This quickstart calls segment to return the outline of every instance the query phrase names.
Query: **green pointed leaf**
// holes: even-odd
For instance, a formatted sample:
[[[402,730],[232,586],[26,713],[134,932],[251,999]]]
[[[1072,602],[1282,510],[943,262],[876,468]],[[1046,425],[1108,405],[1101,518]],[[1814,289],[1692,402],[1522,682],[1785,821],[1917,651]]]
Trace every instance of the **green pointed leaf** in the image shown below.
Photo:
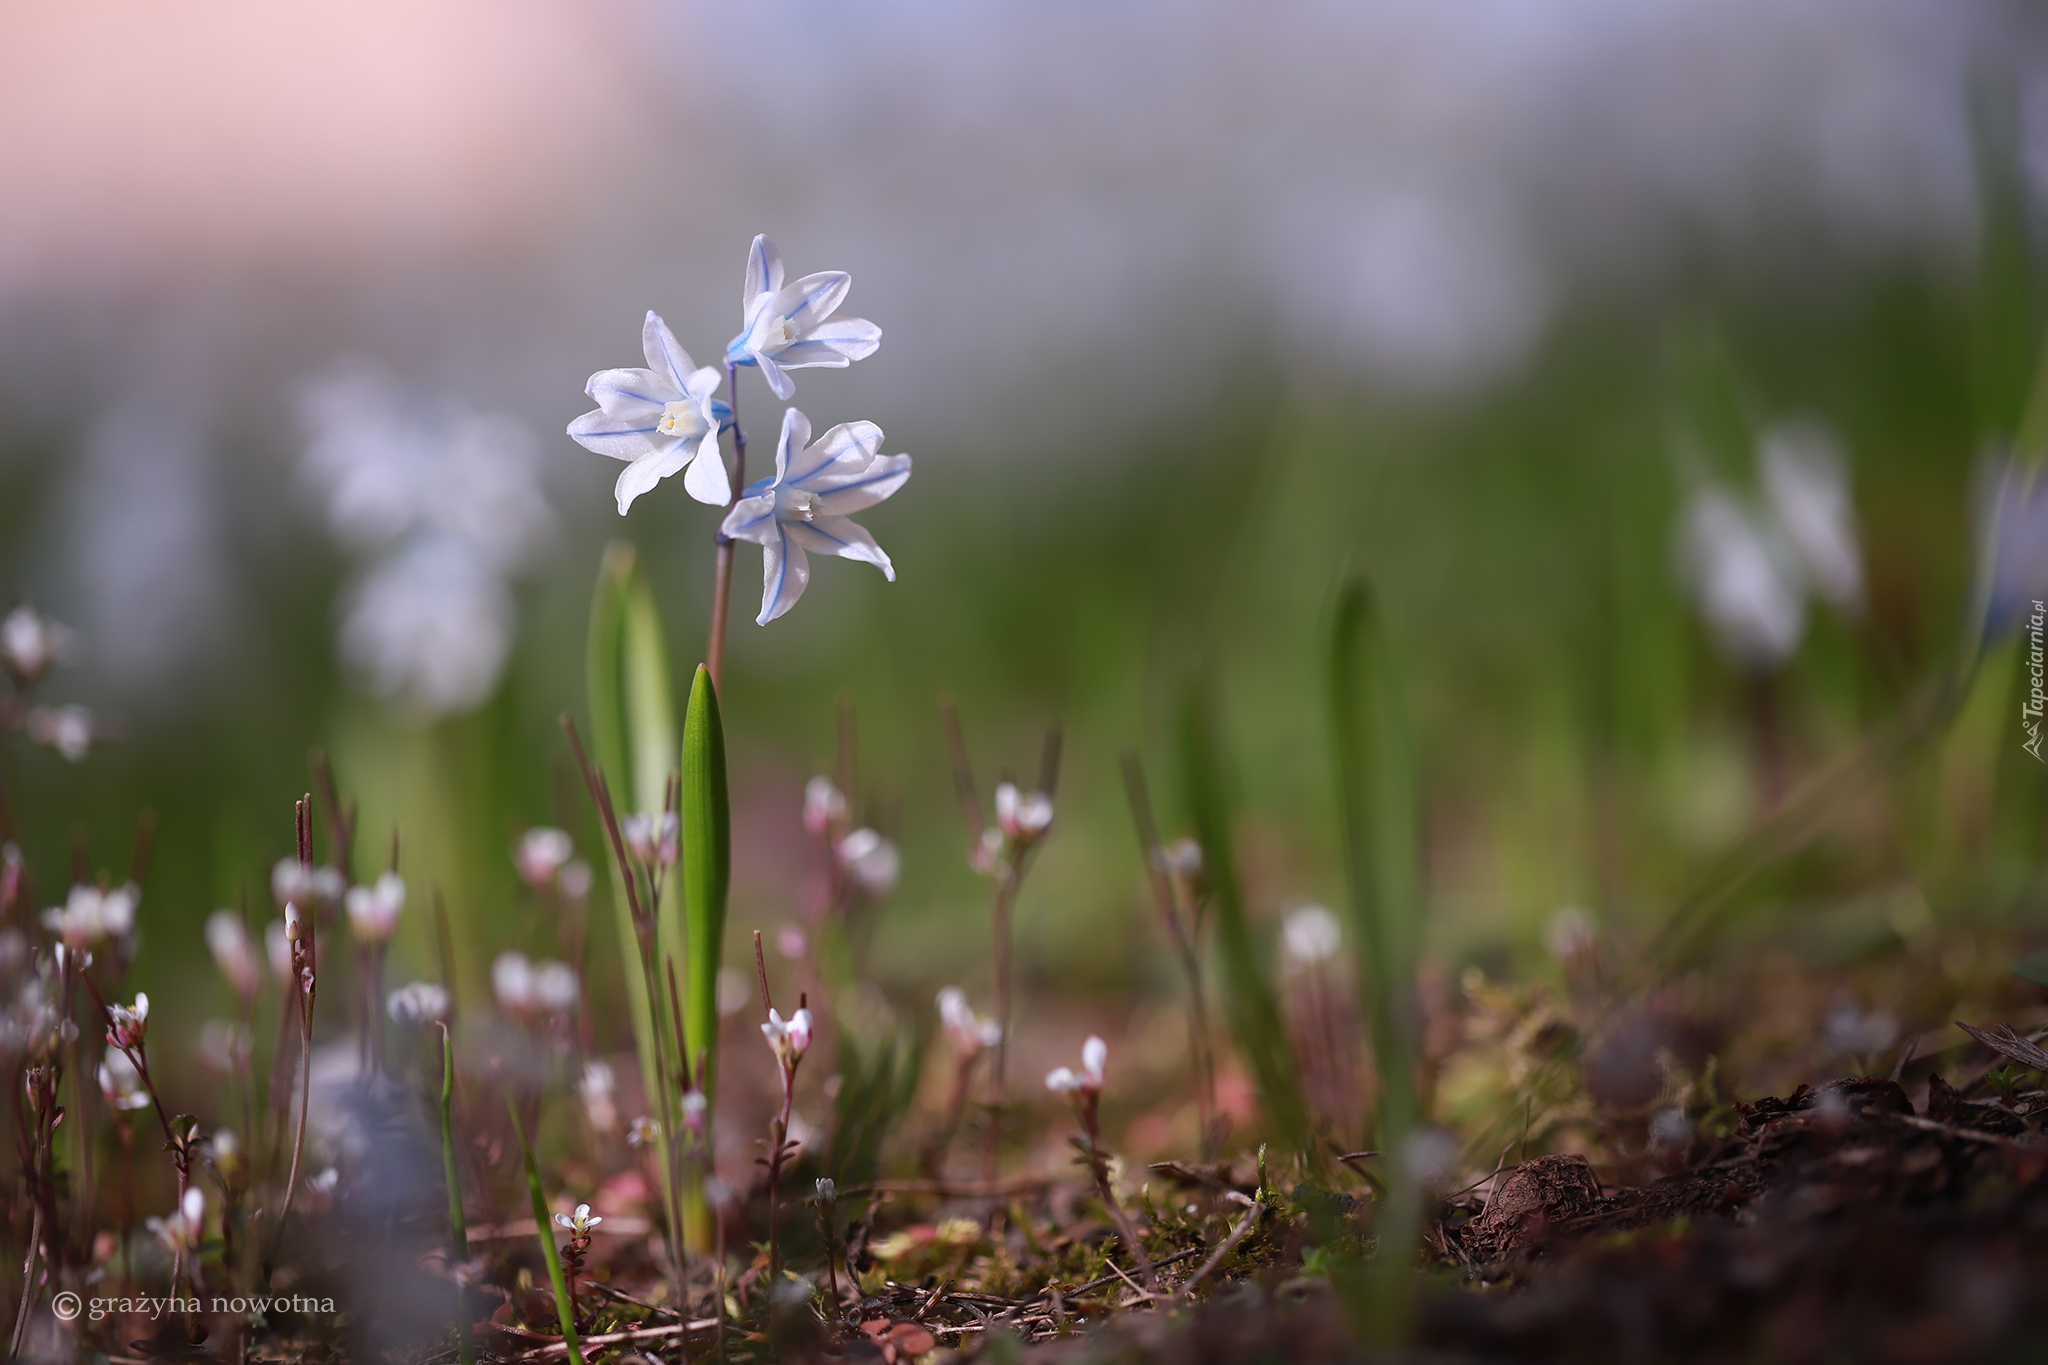
[[[684,725],[680,796],[681,836],[681,878],[685,891],[688,955],[685,994],[685,1033],[693,1058],[701,1052],[706,1059],[702,1084],[707,1096],[715,1093],[717,1022],[717,977],[721,965],[730,870],[731,832],[725,749],[717,696],[707,668],[699,665],[692,684]]]
[[[1229,1022],[1252,1075],[1266,1116],[1284,1140],[1296,1151],[1308,1153],[1310,1141],[1308,1116],[1292,1051],[1284,1032],[1263,945],[1250,931],[1234,861],[1231,812],[1216,708],[1202,679],[1188,688],[1183,712],[1182,759],[1192,826],[1203,853],[1205,878],[1210,888]]]

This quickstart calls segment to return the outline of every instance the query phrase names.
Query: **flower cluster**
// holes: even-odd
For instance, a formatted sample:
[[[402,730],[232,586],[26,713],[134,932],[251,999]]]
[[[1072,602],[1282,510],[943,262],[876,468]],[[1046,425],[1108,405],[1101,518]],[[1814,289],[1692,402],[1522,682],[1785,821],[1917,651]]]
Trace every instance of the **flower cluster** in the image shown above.
[[[137,993],[133,1007],[114,1004],[106,1006],[109,1019],[108,1040],[114,1047],[125,1051],[141,1047],[145,1040],[149,1006],[147,993]]]
[[[996,824],[983,831],[979,845],[973,850],[972,863],[976,870],[986,875],[1001,877],[1017,870],[1023,857],[1049,830],[1054,812],[1052,799],[1047,793],[1035,791],[1026,793],[1010,781],[998,784],[995,792]]]
[[[758,368],[776,397],[787,402],[794,394],[793,369],[842,368],[876,351],[881,329],[864,319],[834,317],[851,286],[846,272],[822,272],[788,283],[779,253],[766,236],[756,236],[749,254],[743,291],[741,330],[726,347],[724,381],[715,366],[698,366],[659,316],[650,310],[642,324],[644,367],[603,370],[591,375],[585,391],[599,406],[569,424],[568,434],[587,449],[627,463],[614,488],[619,514],[663,479],[683,470],[685,491],[698,501],[730,508],[719,530],[722,538],[757,542],[764,550],[764,594],[758,623],[764,625],[793,607],[809,582],[808,554],[829,554],[874,564],[893,582],[893,564],[865,529],[850,521],[850,514],[878,503],[900,488],[912,471],[908,455],[880,455],[881,430],[867,421],[836,425],[813,444],[809,418],[793,407],[785,411],[772,477],[751,482],[735,501],[731,475],[718,447],[719,432],[737,425],[732,403],[715,395],[743,367]]]
[[[518,951],[505,951],[493,961],[491,975],[494,996],[501,1009],[512,1015],[523,1017],[539,1016],[562,1017],[573,1011],[581,993],[575,970],[561,961],[545,961],[535,964]]]
[[[125,940],[132,931],[139,900],[139,889],[131,883],[105,890],[89,884],[75,884],[69,891],[65,906],[46,909],[41,917],[44,926],[74,952],[89,951],[111,940]]]
[[[1002,1040],[1002,1025],[994,1019],[978,1016],[968,1003],[965,992],[956,987],[949,986],[939,990],[936,1001],[943,1027],[962,1056],[970,1056],[984,1049],[996,1046]]]
[[[387,1001],[387,1012],[394,1022],[409,1024],[426,1024],[446,1021],[450,1011],[450,997],[445,987],[431,982],[414,982],[392,991]]]

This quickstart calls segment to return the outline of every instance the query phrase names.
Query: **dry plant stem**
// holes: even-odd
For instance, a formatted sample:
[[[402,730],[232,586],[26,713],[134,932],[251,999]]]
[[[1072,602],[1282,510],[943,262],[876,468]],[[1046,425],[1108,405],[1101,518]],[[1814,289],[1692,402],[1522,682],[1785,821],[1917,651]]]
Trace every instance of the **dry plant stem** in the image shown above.
[[[300,915],[301,938],[292,947],[294,982],[298,994],[301,1046],[299,1103],[287,1182],[269,1254],[263,1266],[262,1284],[267,1292],[283,1244],[302,1160],[310,1097],[311,1026],[316,988],[316,917],[311,912]],[[300,866],[311,869],[310,795],[298,802],[297,823]]]
[[[1109,1179],[1108,1164],[1099,1144],[1098,1092],[1086,1091],[1081,1105],[1087,1140],[1086,1161],[1095,1179],[1099,1193],[1117,1228],[1147,1284],[1155,1292],[1158,1288],[1157,1273],[1133,1225],[1117,1199]]]
[[[1214,1062],[1209,1049],[1210,1034],[1195,929],[1182,911],[1157,830],[1141,761],[1134,751],[1123,752],[1123,771],[1127,794],[1154,897],[1188,985],[1191,1058],[1196,1075],[1202,1159],[1210,1158],[1214,1132],[1215,1094]]]
[[[1173,1298],[1177,1301],[1186,1298],[1208,1276],[1220,1266],[1230,1253],[1250,1232],[1265,1208],[1265,1204],[1254,1201],[1224,1240],[1195,1273],[1179,1286]]]
[[[9,1359],[19,1359],[31,1306],[35,1299],[34,1269],[40,1242],[42,1223],[42,1210],[39,1202],[33,1209],[28,1249],[24,1262],[22,1295],[10,1339]]]
[[[721,529],[715,534],[716,554],[710,634],[706,661],[713,689],[723,695],[723,657],[735,544]],[[728,400],[732,410],[733,461],[730,477],[730,498],[725,510],[729,512],[741,496],[745,481],[746,441],[737,413],[736,364],[728,361],[726,369]]]

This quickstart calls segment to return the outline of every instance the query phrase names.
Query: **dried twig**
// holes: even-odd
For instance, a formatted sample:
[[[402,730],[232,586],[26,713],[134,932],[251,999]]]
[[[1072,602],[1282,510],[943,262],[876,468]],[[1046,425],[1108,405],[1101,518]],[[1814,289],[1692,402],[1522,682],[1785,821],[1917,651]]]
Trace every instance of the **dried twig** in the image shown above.
[[[1223,1262],[1234,1248],[1249,1234],[1265,1207],[1261,1202],[1253,1201],[1225,1239],[1196,1272],[1180,1285],[1173,1296],[1174,1302],[1184,1298]]]

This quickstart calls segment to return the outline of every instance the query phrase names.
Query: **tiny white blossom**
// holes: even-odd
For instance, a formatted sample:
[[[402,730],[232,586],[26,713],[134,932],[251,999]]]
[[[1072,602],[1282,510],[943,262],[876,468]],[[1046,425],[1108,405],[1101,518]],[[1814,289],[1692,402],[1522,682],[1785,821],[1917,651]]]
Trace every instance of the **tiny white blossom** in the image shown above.
[[[692,1088],[683,1095],[681,1106],[683,1121],[686,1129],[694,1133],[701,1133],[705,1128],[708,1112],[708,1098],[701,1090]]]
[[[1104,1085],[1107,1050],[1106,1044],[1100,1037],[1091,1035],[1085,1042],[1083,1050],[1083,1069],[1079,1074],[1066,1067],[1061,1067],[1048,1074],[1046,1082],[1048,1089],[1056,1093],[1073,1095],[1099,1093]]]
[[[1282,937],[1286,955],[1293,961],[1308,967],[1334,958],[1341,943],[1341,927],[1335,916],[1324,906],[1310,905],[1296,910],[1287,915],[1283,923]]]
[[[110,1040],[119,1048],[132,1048],[140,1046],[144,1041],[149,1010],[149,1002],[147,994],[138,992],[133,1007],[114,1004],[107,1006],[110,1023]]]
[[[1157,857],[1162,867],[1169,872],[1184,878],[1199,876],[1203,866],[1203,857],[1200,843],[1192,838],[1184,837],[1158,850]]]
[[[621,836],[629,854],[645,867],[672,867],[677,861],[679,849],[679,817],[675,811],[631,814],[621,820]]]
[[[152,1101],[144,1089],[139,1071],[125,1053],[117,1049],[108,1051],[98,1069],[98,1083],[109,1106],[117,1110],[130,1111],[147,1107]]]
[[[728,364],[759,366],[774,395],[787,402],[795,388],[786,370],[816,367],[842,368],[873,353],[878,348],[882,329],[863,318],[832,318],[851,287],[847,272],[819,272],[786,285],[784,266],[776,247],[765,235],[756,236],[750,249],[743,287],[743,326],[726,350]]]
[[[1545,929],[1545,946],[1552,956],[1561,962],[1570,963],[1593,951],[1597,947],[1599,926],[1591,912],[1579,905],[1567,905],[1559,909],[1552,917]]]
[[[992,1018],[982,1018],[972,1010],[963,991],[949,985],[938,992],[937,1003],[943,1026],[959,1051],[970,1054],[995,1045],[1001,1041],[1002,1033],[1001,1025]]]
[[[830,554],[875,565],[893,582],[894,565],[866,530],[850,520],[849,514],[875,505],[897,491],[911,475],[912,460],[907,454],[888,456],[877,454],[884,433],[871,422],[835,425],[813,444],[809,419],[798,409],[787,409],[776,451],[774,476],[751,483],[721,524],[726,537],[762,544],[764,552],[764,595],[757,623],[763,625],[789,610],[802,595],[809,578],[808,553]]]
[[[806,783],[803,812],[803,819],[806,830],[814,836],[822,836],[834,825],[848,819],[848,801],[830,777],[815,775]]]
[[[130,883],[101,892],[98,887],[82,883],[71,886],[65,906],[46,909],[41,917],[44,926],[59,937],[74,952],[88,950],[112,939],[125,939],[132,929],[139,900],[139,890]]]
[[[617,1112],[614,1100],[616,1080],[613,1070],[607,1063],[594,1059],[585,1063],[578,1079],[578,1091],[585,1108],[586,1115],[593,1129],[600,1133],[610,1133],[617,1125]]]
[[[557,887],[564,898],[573,903],[583,902],[589,897],[593,883],[593,874],[590,865],[581,859],[573,859],[561,868],[557,878]]]
[[[403,880],[396,872],[386,871],[371,885],[350,888],[345,897],[345,906],[352,930],[359,941],[368,944],[382,943],[391,937],[405,904],[406,890]]]
[[[221,909],[212,913],[205,923],[204,936],[210,953],[237,996],[246,1001],[254,997],[260,985],[261,970],[250,935],[240,915],[231,909]]]
[[[421,1024],[446,1021],[451,1007],[449,995],[445,987],[435,983],[417,981],[392,991],[387,1000],[387,1012],[396,1023]]]
[[[179,1210],[167,1218],[150,1217],[144,1220],[146,1229],[158,1238],[172,1254],[197,1249],[202,1239],[206,1202],[203,1190],[195,1185],[186,1191]]]
[[[627,1140],[629,1147],[640,1148],[650,1146],[659,1140],[660,1133],[659,1126],[649,1116],[641,1115],[635,1117],[629,1126]]]
[[[835,852],[839,861],[863,892],[873,899],[883,899],[894,893],[899,880],[901,859],[896,845],[869,827],[851,831],[839,844]]]
[[[514,950],[507,950],[499,955],[492,964],[491,977],[494,997],[501,1008],[512,1014],[526,1014],[535,1008],[535,975],[532,963],[525,955]]]
[[[55,664],[63,662],[70,650],[73,635],[67,628],[42,616],[25,604],[13,609],[0,624],[0,665],[17,679],[26,682],[35,680]]]
[[[274,899],[281,905],[290,902],[309,904],[338,902],[343,895],[345,884],[339,870],[333,867],[305,867],[294,858],[279,859],[273,869],[271,884]]]
[[[1022,793],[1015,784],[1007,782],[997,785],[995,799],[998,825],[1005,834],[1014,839],[1025,840],[1036,838],[1048,828],[1053,818],[1053,805],[1050,797],[1042,792]]]
[[[798,1008],[786,1022],[775,1009],[770,1008],[767,1022],[761,1025],[761,1030],[780,1061],[790,1065],[800,1059],[809,1046],[812,1038],[812,1018],[807,1008]]]
[[[730,483],[718,443],[720,428],[731,420],[731,408],[715,396],[723,381],[716,366],[697,367],[659,316],[649,310],[643,324],[643,351],[648,367],[604,370],[590,376],[585,390],[600,406],[569,424],[568,435],[593,452],[629,462],[614,487],[618,511],[623,516],[634,500],[668,476],[686,468],[685,489],[698,501],[723,507],[730,499]]]
[[[88,754],[99,731],[89,709],[75,704],[56,707],[35,707],[30,711],[27,721],[27,732],[31,741],[53,749],[66,760],[74,763],[81,762]]]
[[[1838,610],[1855,613],[1863,603],[1863,579],[1855,510],[1850,491],[1846,458],[1832,430],[1810,419],[1777,423],[1762,435],[1759,452],[1764,487],[1771,511],[1801,561],[1806,574],[1818,595]]]
[[[551,827],[533,827],[523,834],[514,852],[515,865],[522,880],[536,889],[552,884],[560,871],[573,855],[573,840],[566,831]]]
[[[577,1235],[583,1235],[603,1221],[602,1216],[592,1215],[589,1204],[578,1204],[573,1215],[557,1213],[554,1217],[557,1224]]]
[[[536,964],[533,973],[533,998],[535,1006],[543,1013],[551,1015],[566,1015],[574,1009],[580,993],[579,983],[574,969],[561,961],[546,961]]]
[[[311,1178],[309,1184],[311,1189],[323,1196],[331,1197],[338,1187],[340,1174],[337,1168],[330,1166]]]
[[[292,977],[292,946],[289,926],[282,920],[272,920],[265,925],[265,940],[266,956],[276,979],[282,983],[289,983]]]
[[[1688,581],[1719,648],[1738,667],[1759,671],[1773,670],[1793,654],[1806,630],[1806,605],[1802,575],[1795,556],[1776,528],[1725,491],[1709,487],[1696,492],[1686,509],[1681,542],[1682,561]]]

